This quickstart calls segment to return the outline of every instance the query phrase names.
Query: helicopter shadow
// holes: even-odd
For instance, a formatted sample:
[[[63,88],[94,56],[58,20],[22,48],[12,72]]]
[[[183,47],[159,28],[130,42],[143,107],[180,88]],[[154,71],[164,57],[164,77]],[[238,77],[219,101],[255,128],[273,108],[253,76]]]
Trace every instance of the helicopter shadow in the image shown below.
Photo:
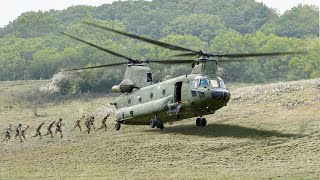
[[[171,133],[171,134],[175,134],[192,135],[206,137],[210,138],[211,137],[224,137],[247,138],[257,138],[276,137],[289,138],[293,137],[298,138],[303,136],[300,134],[296,134],[282,133],[278,131],[272,130],[271,131],[267,130],[263,130],[236,125],[218,124],[208,124],[207,126],[203,127],[197,127],[194,125],[184,125],[165,127],[166,128],[162,131],[154,131],[154,129],[147,130],[145,131],[152,132],[156,132],[164,134]]]

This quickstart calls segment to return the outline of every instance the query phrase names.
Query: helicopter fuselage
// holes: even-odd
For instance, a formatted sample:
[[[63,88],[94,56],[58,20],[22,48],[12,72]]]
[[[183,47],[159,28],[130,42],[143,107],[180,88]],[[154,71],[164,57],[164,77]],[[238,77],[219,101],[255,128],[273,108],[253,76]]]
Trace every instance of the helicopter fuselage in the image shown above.
[[[218,71],[218,63],[226,63],[247,61],[249,57],[280,56],[294,54],[298,54],[295,52],[276,52],[254,53],[243,53],[225,54],[207,53],[202,51],[198,51],[167,43],[136,35],[120,31],[88,22],[84,22],[85,24],[142,41],[165,48],[184,53],[174,55],[175,57],[190,56],[198,56],[197,60],[183,59],[177,59],[161,61],[157,60],[135,60],[129,57],[75,37],[64,33],[63,34],[81,42],[118,57],[124,58],[128,62],[124,62],[81,68],[70,69],[77,70],[90,69],[104,67],[112,67],[127,64],[127,68],[122,82],[118,85],[112,86],[112,92],[118,93],[122,93],[113,104],[117,107],[115,129],[119,130],[122,124],[150,124],[152,128],[156,127],[160,129],[164,128],[163,122],[170,122],[199,116],[196,120],[196,126],[206,126],[207,122],[206,118],[202,118],[201,116],[213,113],[227,104],[230,99],[230,93],[221,78],[217,77]],[[150,68],[143,66],[150,63],[167,64],[177,64],[192,63],[192,70],[191,74],[178,77],[154,84],[152,78],[152,74]]]
[[[117,121],[123,124],[142,125],[150,124],[150,120],[156,116],[164,122],[171,122],[193,117],[201,116],[214,113],[217,110],[227,105],[230,98],[230,93],[226,88],[221,78],[217,77],[208,79],[207,77],[200,74],[188,74],[190,75],[185,75],[144,87],[140,89],[128,93],[124,93],[116,99],[115,103],[114,103],[117,109],[116,114]]]

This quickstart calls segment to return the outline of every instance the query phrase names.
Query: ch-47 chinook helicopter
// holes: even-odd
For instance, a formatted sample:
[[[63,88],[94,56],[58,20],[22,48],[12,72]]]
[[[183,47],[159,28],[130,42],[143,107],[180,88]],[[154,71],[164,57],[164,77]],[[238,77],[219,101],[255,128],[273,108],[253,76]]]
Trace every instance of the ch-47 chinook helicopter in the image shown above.
[[[173,50],[187,52],[176,56],[198,56],[197,60],[146,60],[142,61],[133,59],[70,35],[63,33],[62,34],[116,56],[126,59],[127,62],[80,68],[69,70],[80,70],[116,66],[126,64],[127,66],[124,76],[124,80],[118,85],[112,86],[112,92],[117,93],[123,93],[112,103],[116,108],[116,118],[115,129],[120,130],[121,124],[136,125],[149,125],[154,128],[164,129],[164,122],[171,122],[193,117],[196,117],[196,126],[206,126],[207,120],[203,116],[214,113],[219,109],[227,105],[230,98],[230,92],[226,87],[224,81],[217,75],[218,69],[218,63],[235,62],[246,60],[238,58],[269,56],[279,56],[283,55],[294,54],[293,52],[257,53],[235,54],[214,54],[197,51],[139,36],[123,32],[98,25],[86,21],[85,24],[123,35],[132,38]],[[157,83],[153,83],[152,74],[150,68],[144,65],[149,63],[172,64],[177,64],[188,63],[192,64],[192,74],[184,75]]]

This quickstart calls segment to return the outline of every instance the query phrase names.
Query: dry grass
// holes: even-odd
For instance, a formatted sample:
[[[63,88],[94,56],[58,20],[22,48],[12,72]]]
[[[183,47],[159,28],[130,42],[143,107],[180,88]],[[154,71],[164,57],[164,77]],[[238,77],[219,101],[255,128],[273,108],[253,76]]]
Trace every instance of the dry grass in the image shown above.
[[[3,130],[9,122],[15,124],[20,123],[32,125],[27,134],[27,142],[21,143],[17,140],[12,140],[7,143],[2,143],[0,151],[0,179],[9,178],[93,179],[227,179],[320,179],[320,112],[320,92],[319,79],[305,81],[293,82],[288,90],[283,83],[239,88],[232,89],[232,100],[228,106],[207,117],[209,124],[203,128],[195,127],[195,119],[188,119],[171,124],[165,124],[165,129],[162,131],[145,126],[123,126],[118,132],[113,129],[114,116],[108,122],[108,131],[94,131],[89,134],[81,133],[77,130],[70,132],[75,119],[81,114],[101,113],[105,109],[114,108],[108,104],[113,98],[103,97],[87,101],[77,100],[56,104],[47,104],[45,108],[39,110],[40,117],[34,117],[30,108],[16,102],[2,94],[0,110],[0,126]],[[32,138],[36,125],[40,122],[59,118],[60,116],[64,118],[64,136],[63,140],[57,136],[53,138],[46,137],[42,139]],[[96,120],[95,126],[99,126],[100,120]],[[276,86],[280,91],[274,90]]]

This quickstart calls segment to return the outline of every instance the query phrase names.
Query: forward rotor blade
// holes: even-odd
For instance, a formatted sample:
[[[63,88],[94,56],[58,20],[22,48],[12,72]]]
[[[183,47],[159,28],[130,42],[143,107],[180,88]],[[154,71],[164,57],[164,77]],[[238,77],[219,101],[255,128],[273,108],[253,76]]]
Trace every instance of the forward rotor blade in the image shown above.
[[[224,63],[239,62],[244,62],[253,61],[253,59],[220,59],[216,61],[220,63]]]
[[[93,66],[80,68],[68,69],[63,71],[72,71],[81,70],[92,69],[106,67],[118,66],[120,65],[129,64],[126,62],[121,62],[123,63],[118,63],[103,65]]]
[[[212,57],[227,58],[239,58],[252,57],[256,57],[273,56],[281,56],[295,54],[301,54],[303,53],[293,52],[280,52],[262,53],[248,53],[230,54],[212,54],[206,53],[199,51],[201,52],[195,53],[183,53],[175,55],[174,56],[174,57],[191,56],[199,55],[200,56]]]
[[[193,52],[189,52],[191,53],[184,53],[173,55],[173,57],[177,57],[190,56],[195,56],[199,55],[199,52],[195,53]]]
[[[195,60],[145,60],[147,61],[143,61],[147,63],[151,63],[166,64],[184,64],[191,63]]]
[[[199,52],[189,49],[174,45],[158,41],[148,38],[139,36],[137,35],[131,34],[124,32],[116,30],[103,26],[99,25],[89,22],[82,22],[84,23],[91,26],[98,27],[98,28],[113,32],[119,34],[132,38],[136,39],[149,43],[156,45],[173,50],[183,51],[187,51],[196,53],[197,54]]]
[[[223,57],[230,58],[237,58],[252,57],[256,57],[273,56],[281,56],[295,54],[301,54],[297,52],[272,52],[270,53],[247,53],[231,54],[207,54],[211,57],[218,57],[225,58]]]
[[[132,59],[128,57],[123,55],[107,49],[94,44],[83,40],[73,36],[67,34],[63,32],[59,32],[62,34],[76,40],[84,43],[91,46],[96,48],[105,52],[107,52],[115,56],[120,57],[126,59],[131,62],[133,61]]]

